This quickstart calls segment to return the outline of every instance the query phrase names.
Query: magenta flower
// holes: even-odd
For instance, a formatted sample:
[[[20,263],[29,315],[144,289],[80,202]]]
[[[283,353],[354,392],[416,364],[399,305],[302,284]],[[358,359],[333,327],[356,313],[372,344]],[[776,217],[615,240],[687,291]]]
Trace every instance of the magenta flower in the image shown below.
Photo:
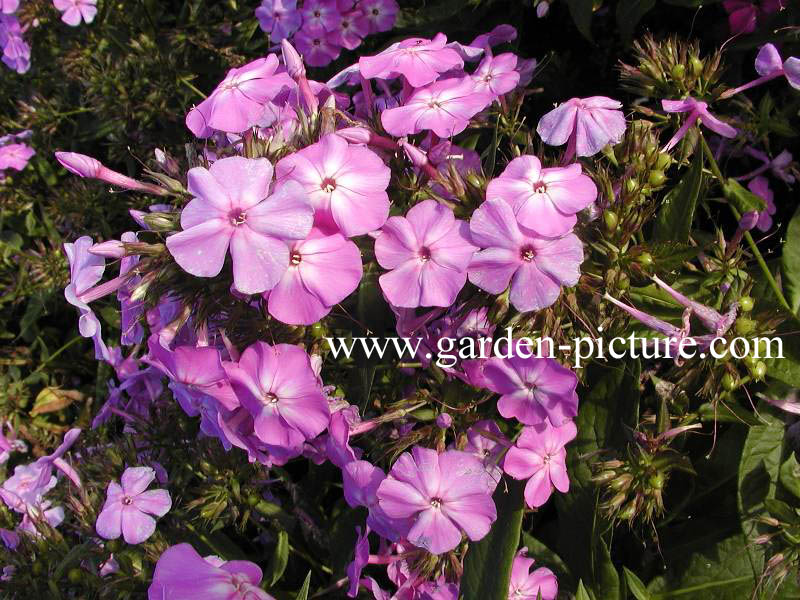
[[[342,469],[344,496],[347,503],[353,508],[365,506],[369,511],[366,523],[369,528],[383,537],[396,542],[411,524],[405,519],[392,519],[384,512],[379,503],[377,492],[380,485],[386,478],[386,474],[379,468],[364,460],[356,460],[346,464]]]
[[[302,21],[301,15],[297,8],[297,0],[262,0],[261,4],[255,11],[255,15],[262,30],[270,34],[270,39],[273,44],[288,38],[300,28]]]
[[[493,99],[491,92],[479,90],[477,84],[470,76],[462,78],[445,79],[415,90],[402,106],[385,110],[381,114],[381,121],[385,130],[395,136],[404,136],[418,133],[425,130],[431,130],[442,138],[448,138],[464,131],[467,127],[471,118],[490,104]]]
[[[302,348],[288,344],[269,345],[263,342],[257,342],[245,350],[237,363],[225,363],[224,367],[239,402],[254,418],[254,433],[265,444],[281,449],[291,449],[302,446],[303,441],[314,438],[327,428],[330,418],[330,411],[319,381],[311,365],[309,357]]]
[[[0,172],[6,169],[13,169],[19,171],[25,168],[29,161],[36,153],[33,149],[25,144],[17,143],[0,146]]]
[[[31,52],[30,47],[22,37],[23,31],[17,19],[14,15],[4,14],[0,13],[0,48],[3,51],[2,62],[15,71],[20,74],[26,73],[30,67],[30,56]]]
[[[558,583],[555,575],[550,569],[543,567],[538,568],[531,572],[531,568],[535,561],[526,556],[527,549],[523,548],[513,560],[511,576],[509,585],[508,600],[555,600],[558,594]]]
[[[320,28],[329,31],[333,31],[337,28],[339,20],[341,16],[337,6],[337,0],[307,0],[303,2],[302,14],[304,27]]]
[[[433,554],[440,554],[453,549],[460,544],[463,532],[473,541],[480,540],[489,532],[491,525],[496,519],[496,509],[491,495],[494,487],[489,481],[482,464],[473,455],[453,450],[439,454],[432,449],[415,446],[411,451],[403,453],[394,464],[387,479],[382,482],[377,491],[380,506],[389,517],[399,519],[414,518],[413,522],[405,536],[414,545],[424,548]]]
[[[481,420],[469,428],[466,433],[467,443],[463,450],[477,457],[482,463],[494,482],[498,483],[502,475],[501,465],[501,458],[506,448],[511,445],[493,420]]]
[[[258,59],[238,68],[231,69],[225,78],[207,98],[188,113],[186,117],[186,125],[197,137],[204,138],[209,137],[216,130],[233,133],[240,133],[257,123],[262,116],[266,104],[273,99],[285,88],[291,88],[295,85],[287,73],[277,72],[279,63],[276,55],[270,54],[266,58]]]
[[[329,313],[332,307],[343,300],[358,287],[363,271],[360,252],[357,246],[339,233],[327,236],[314,229],[306,240],[293,243],[290,248],[289,264],[281,279],[269,293],[268,310],[273,317],[285,323],[299,325],[313,324]]]
[[[0,0],[0,13],[7,14],[11,14],[15,13],[19,6],[19,0]]]
[[[96,531],[103,539],[115,539],[122,535],[127,544],[138,544],[144,542],[155,532],[156,522],[152,516],[162,517],[170,510],[172,503],[169,492],[162,489],[146,490],[155,478],[155,471],[149,467],[128,467],[121,477],[121,485],[114,481],[110,482],[107,489],[107,498],[96,522]]]
[[[335,43],[349,50],[353,50],[361,44],[363,38],[367,36],[369,32],[369,23],[361,11],[354,10],[349,12],[342,14],[336,27],[331,34],[331,40]]]
[[[296,33],[293,39],[297,48],[303,55],[304,60],[309,66],[316,67],[321,67],[327,65],[338,57],[341,51],[341,46],[335,42],[333,33],[320,26],[306,24]]]
[[[752,88],[779,77],[785,76],[790,85],[796,89],[800,89],[800,58],[790,57],[783,61],[776,47],[768,43],[761,47],[755,60],[755,69],[759,77],[736,88],[728,90],[721,95],[720,99],[728,98],[738,93]]]
[[[266,159],[251,159],[235,156],[216,161],[209,169],[195,167],[188,172],[188,190],[194,197],[184,208],[181,214],[182,231],[167,238],[166,246],[176,261],[186,272],[199,277],[214,277],[221,272],[229,247],[232,255],[234,285],[238,291],[247,294],[260,293],[275,287],[289,264],[289,251],[286,241],[304,239],[310,231],[313,223],[313,210],[308,196],[296,182],[286,182],[270,196],[269,190],[274,168]]]
[[[389,200],[386,190],[390,177],[390,171],[378,155],[364,146],[348,144],[344,139],[334,134],[328,134],[316,143],[287,156],[276,164],[276,190],[280,191],[289,182],[299,182],[308,195],[316,212],[317,222],[337,228],[347,237],[364,234],[380,228],[387,220],[389,209]]]
[[[62,12],[62,21],[71,26],[76,26],[80,24],[81,20],[88,24],[93,21],[97,13],[97,0],[53,0],[54,7]]]
[[[411,38],[393,45],[377,55],[359,58],[359,67],[362,75],[368,79],[390,79],[403,75],[411,86],[419,88],[435,81],[442,72],[463,68],[463,60],[455,49],[447,47],[447,37],[440,32],[431,40],[420,38]]]
[[[689,113],[684,123],[664,147],[664,151],[668,151],[675,147],[693,125],[699,120],[704,125],[716,133],[727,138],[735,138],[738,132],[734,127],[718,119],[708,111],[708,103],[699,101],[691,97],[681,100],[662,100],[662,109],[669,113]]]
[[[375,255],[381,267],[392,270],[379,278],[381,288],[389,302],[395,306],[406,308],[413,308],[421,306],[450,306],[466,282],[468,265],[477,248],[471,244],[467,222],[455,219],[452,210],[432,200],[426,200],[412,207],[405,217],[390,217],[375,242]]]
[[[538,425],[547,421],[557,427],[577,416],[578,400],[576,389],[578,380],[574,373],[553,359],[545,358],[513,356],[509,359],[495,357],[488,359],[483,367],[483,374],[487,387],[492,391],[501,395],[497,405],[498,411],[504,418],[516,418],[525,425]]]
[[[619,110],[623,104],[615,100],[601,96],[585,98],[573,98],[563,103],[542,117],[537,126],[537,132],[545,143],[556,146],[568,143],[564,160],[568,161],[574,156],[591,156],[601,151],[606,145],[618,143],[624,134],[626,127],[625,115]]]
[[[358,4],[368,22],[370,33],[376,33],[391,30],[394,26],[399,7],[395,0],[361,0]]]
[[[218,563],[203,559],[190,544],[182,543],[168,548],[160,557],[155,568],[152,582],[148,590],[148,600],[274,600],[273,597],[259,587],[263,574],[261,570],[255,563],[239,560]]]
[[[562,235],[570,231],[577,221],[576,213],[590,206],[597,198],[597,188],[591,178],[583,174],[581,164],[575,163],[568,166],[542,169],[540,160],[534,156],[525,155],[516,158],[511,161],[500,176],[489,182],[486,193],[487,200],[501,199],[510,204],[520,225],[542,236],[551,237]]]
[[[12,452],[27,452],[27,446],[24,441],[17,438],[16,433],[10,421],[6,421],[4,426],[0,425],[0,464],[3,464],[7,462]],[[7,428],[9,433],[4,435],[3,428]]]
[[[515,70],[517,65],[517,56],[512,53],[506,53],[495,56],[486,56],[475,71],[471,76],[476,83],[476,90],[490,92],[494,98],[516,89],[520,79],[520,73]]]
[[[749,33],[754,31],[759,21],[761,21],[768,15],[777,12],[783,7],[786,0],[762,0],[759,2],[754,2],[750,0],[725,0],[721,3],[729,16],[729,24],[731,33],[735,35]]]
[[[758,219],[756,226],[760,231],[765,232],[769,230],[772,226],[773,221],[772,216],[776,211],[776,207],[773,198],[773,193],[769,186],[769,181],[764,176],[757,176],[749,182],[748,187],[750,191],[763,199],[766,204],[766,209],[762,211],[758,211]]]
[[[525,427],[515,446],[508,450],[504,463],[504,471],[517,480],[527,480],[524,493],[527,506],[537,508],[546,503],[555,488],[565,494],[569,489],[569,478],[566,466],[566,444],[576,437],[577,429],[574,423],[570,421],[559,427],[555,427],[548,423],[533,427]]]
[[[583,261],[583,249],[580,240],[572,233],[553,239],[544,238],[522,231],[510,205],[498,198],[484,202],[473,214],[470,223],[472,242],[483,249],[475,254],[468,270],[469,281],[491,294],[500,294],[510,286],[510,300],[513,306],[521,312],[540,310],[551,305],[557,300],[562,285],[575,286],[580,278],[580,265]]]

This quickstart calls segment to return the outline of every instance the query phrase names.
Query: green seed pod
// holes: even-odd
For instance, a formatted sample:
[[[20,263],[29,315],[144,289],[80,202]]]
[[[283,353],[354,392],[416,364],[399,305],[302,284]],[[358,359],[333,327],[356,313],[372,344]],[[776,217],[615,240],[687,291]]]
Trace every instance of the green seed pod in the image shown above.
[[[630,178],[625,181],[625,188],[627,192],[631,194],[635,192],[638,187],[638,180],[635,178]]]
[[[592,477],[592,481],[597,484],[600,484],[608,482],[616,477],[616,472],[612,470],[606,470]]]
[[[653,265],[654,260],[651,254],[647,252],[644,252],[637,256],[635,260],[640,264],[645,267]]]
[[[745,336],[750,334],[755,331],[757,324],[754,320],[744,317],[738,317],[735,322],[734,325],[736,333],[741,336]]]
[[[609,233],[613,233],[617,228],[619,223],[619,219],[616,213],[610,210],[606,210],[603,214],[604,225],[606,229]]]
[[[618,518],[622,520],[632,520],[636,513],[636,503],[632,500],[622,508],[618,514]]]
[[[749,296],[744,296],[739,299],[739,305],[742,312],[749,312],[753,310],[754,306],[754,299]]]
[[[683,79],[685,75],[686,70],[684,64],[675,64],[671,70],[671,75],[673,79],[679,81]]]
[[[630,280],[627,274],[621,272],[617,280],[616,285],[617,289],[622,291],[627,290],[630,286]]]
[[[751,370],[755,369],[759,361],[756,357],[751,355],[747,355],[743,360],[744,364]]]
[[[737,382],[735,381],[733,377],[730,373],[726,373],[722,378],[721,383],[722,387],[727,391],[731,391],[735,390],[738,386]]]
[[[659,153],[656,163],[656,168],[663,171],[671,164],[672,160],[671,156],[667,153]]]
[[[762,361],[758,361],[755,367],[752,371],[753,377],[757,380],[763,380],[767,372],[767,368],[766,364]]]
[[[665,482],[665,477],[663,473],[659,471],[654,474],[650,476],[649,481],[650,486],[655,489],[659,490],[663,489]]]
[[[67,577],[69,582],[73,584],[79,584],[83,579],[83,571],[78,568],[71,568],[68,572]]]
[[[690,68],[691,72],[694,76],[699,76],[702,72],[704,68],[704,62],[697,57],[692,57],[689,61]]]
[[[664,172],[660,170],[654,170],[649,173],[648,182],[651,186],[656,187],[663,185],[666,180],[666,176]]]
[[[609,488],[615,491],[627,490],[630,486],[633,480],[633,476],[628,473],[623,473],[615,479],[609,483]]]
[[[327,335],[327,331],[325,326],[321,322],[317,322],[312,325],[310,329],[311,329],[311,335],[316,339],[320,339]]]

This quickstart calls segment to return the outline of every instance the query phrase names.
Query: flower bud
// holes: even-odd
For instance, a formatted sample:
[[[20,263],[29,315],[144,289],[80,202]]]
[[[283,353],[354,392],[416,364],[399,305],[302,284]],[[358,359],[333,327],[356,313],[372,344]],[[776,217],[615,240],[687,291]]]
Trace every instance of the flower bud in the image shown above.
[[[758,211],[748,211],[742,215],[738,225],[739,229],[744,231],[748,231],[754,228],[758,222],[759,216]]]
[[[749,312],[753,310],[754,306],[754,301],[752,297],[748,296],[744,296],[739,299],[739,306],[742,312]]]
[[[629,489],[630,486],[633,480],[633,476],[629,473],[623,473],[609,483],[608,487],[615,491],[623,491]]]
[[[447,429],[452,426],[453,420],[451,416],[447,413],[442,413],[437,416],[435,421],[437,426],[443,429]]]
[[[606,229],[609,233],[613,233],[617,229],[619,221],[617,214],[613,211],[609,210],[605,210],[603,214],[604,225]]]
[[[619,519],[624,520],[631,520],[635,516],[636,512],[636,504],[635,500],[631,500],[628,504],[623,507],[617,515]]]
[[[290,42],[286,39],[281,41],[281,45],[283,60],[287,70],[288,75],[295,81],[301,77],[305,77],[306,73],[303,61],[300,55]]]
[[[168,213],[155,212],[142,215],[142,220],[150,231],[155,231],[166,232],[176,230],[176,225],[175,216]]]
[[[110,240],[105,242],[95,244],[87,250],[92,254],[111,259],[119,259],[126,255],[123,243],[117,240]]]
[[[684,64],[675,64],[671,70],[671,75],[674,80],[681,80],[684,78],[686,71]]]
[[[654,170],[649,173],[648,182],[651,186],[656,187],[661,186],[666,181],[666,177],[663,171],[659,170]]]

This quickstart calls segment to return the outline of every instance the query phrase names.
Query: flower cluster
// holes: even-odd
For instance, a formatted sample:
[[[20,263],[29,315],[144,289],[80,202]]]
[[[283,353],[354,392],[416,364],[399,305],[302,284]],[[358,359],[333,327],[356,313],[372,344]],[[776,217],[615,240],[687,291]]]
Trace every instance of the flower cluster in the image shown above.
[[[399,8],[395,0],[301,0],[299,7],[297,0],[263,0],[255,13],[262,30],[269,34],[270,43],[278,44],[284,40],[290,40],[303,55],[306,63],[313,67],[323,67],[339,57],[342,48],[353,50],[358,47],[367,35],[387,31],[393,28]]]

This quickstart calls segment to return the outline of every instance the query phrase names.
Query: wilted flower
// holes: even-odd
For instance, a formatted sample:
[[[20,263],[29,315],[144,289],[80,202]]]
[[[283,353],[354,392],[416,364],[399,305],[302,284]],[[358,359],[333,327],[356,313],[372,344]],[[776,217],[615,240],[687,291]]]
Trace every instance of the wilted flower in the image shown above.
[[[574,156],[592,156],[609,144],[617,144],[625,133],[626,123],[624,115],[620,110],[622,104],[614,99],[600,96],[585,98],[573,98],[563,103],[542,117],[537,126],[537,132],[545,143],[556,146],[568,143],[563,161],[568,161]]]
[[[707,103],[690,97],[683,100],[662,100],[662,108],[669,113],[688,113],[684,123],[664,147],[664,151],[668,151],[675,147],[680,140],[685,136],[690,127],[694,126],[698,120],[704,125],[716,133],[727,138],[735,138],[738,132],[735,128],[720,120],[709,112]]]

